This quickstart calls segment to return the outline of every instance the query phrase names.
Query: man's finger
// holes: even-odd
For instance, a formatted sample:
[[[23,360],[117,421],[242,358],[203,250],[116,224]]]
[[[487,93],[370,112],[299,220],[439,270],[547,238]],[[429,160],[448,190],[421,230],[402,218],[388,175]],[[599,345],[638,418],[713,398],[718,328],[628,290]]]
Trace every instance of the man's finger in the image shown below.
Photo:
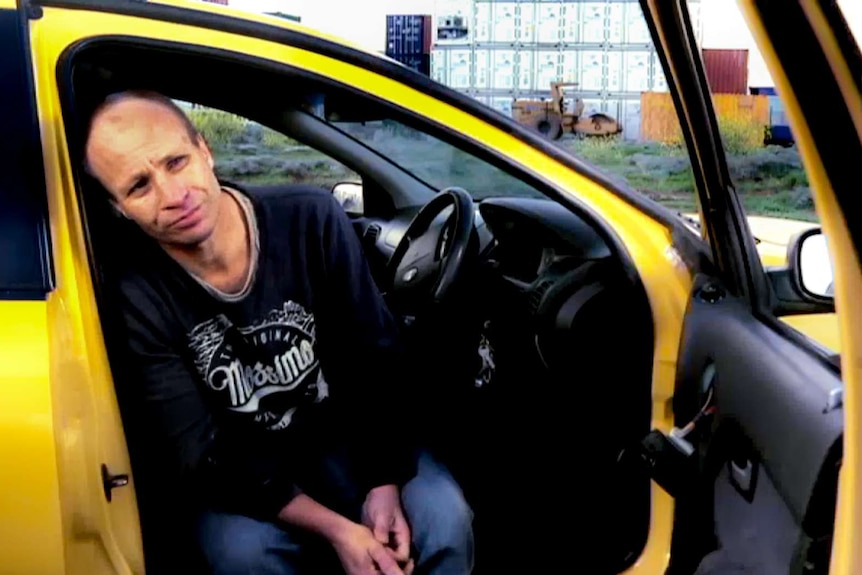
[[[404,573],[390,554],[384,547],[380,546],[378,547],[373,547],[370,552],[372,560],[375,562],[378,568],[383,575],[404,575]]]
[[[413,559],[411,558],[405,565],[403,568],[404,575],[412,575],[413,572],[415,567],[415,563]]]
[[[385,546],[389,545],[390,539],[390,535],[389,526],[382,521],[376,520],[374,524],[373,533],[374,538],[380,543]]]
[[[393,539],[395,555],[398,560],[402,562],[407,561],[410,556],[410,538],[409,531],[396,529],[393,533]]]

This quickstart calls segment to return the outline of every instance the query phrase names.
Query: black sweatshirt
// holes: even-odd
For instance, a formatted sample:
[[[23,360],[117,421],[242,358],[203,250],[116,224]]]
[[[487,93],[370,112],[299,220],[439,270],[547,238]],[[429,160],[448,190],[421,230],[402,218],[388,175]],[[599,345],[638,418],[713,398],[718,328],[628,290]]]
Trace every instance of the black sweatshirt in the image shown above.
[[[351,222],[329,192],[308,186],[275,186],[264,188],[238,188],[252,199],[261,245],[257,271],[246,297],[228,303],[217,298],[157,246],[135,255],[120,284],[124,307],[123,313],[138,379],[136,388],[152,435],[146,437],[165,450],[164,463],[185,497],[202,506],[271,520],[298,492],[307,491],[300,480],[304,466],[333,444],[349,449],[360,463],[357,480],[362,491],[387,483],[404,484],[414,472],[407,448],[403,406],[398,404],[405,383],[399,379],[401,355],[396,324],[373,280]]]

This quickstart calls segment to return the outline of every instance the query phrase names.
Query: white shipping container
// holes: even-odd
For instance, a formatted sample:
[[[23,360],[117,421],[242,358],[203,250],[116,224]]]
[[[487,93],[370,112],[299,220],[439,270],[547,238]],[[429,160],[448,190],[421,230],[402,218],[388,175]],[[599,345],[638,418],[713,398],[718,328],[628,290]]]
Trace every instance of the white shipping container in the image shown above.
[[[448,85],[449,78],[448,75],[448,58],[449,52],[445,50],[432,50],[430,58],[431,62],[431,76],[433,80]]]
[[[628,5],[620,3],[612,3],[608,5],[609,12],[607,41],[613,44],[619,44],[624,42],[624,28],[626,23],[624,14],[624,10]]]
[[[513,98],[505,98],[495,97],[490,99],[490,106],[495,109],[499,111],[507,116],[511,117],[512,113],[512,108]]]
[[[606,53],[607,62],[606,75],[606,82],[602,89],[612,92],[618,92],[623,90],[623,52],[619,51],[610,51]]]
[[[516,40],[522,43],[532,43],[536,41],[536,34],[535,30],[536,22],[536,4],[530,3],[523,3],[518,5],[517,10],[517,17]]]
[[[517,3],[492,3],[492,40],[496,42],[515,42],[516,20],[516,11]]]
[[[580,5],[580,18],[581,30],[579,42],[590,43],[599,43],[605,41],[605,24],[606,26],[605,12],[606,4],[589,2]]]
[[[483,89],[489,87],[490,77],[490,54],[488,49],[476,49],[474,53],[474,87]]]
[[[623,53],[623,90],[633,92],[649,91],[650,87],[650,66],[651,54],[647,51],[633,51]]]
[[[451,50],[448,55],[449,78],[448,85],[454,88],[463,89],[471,87],[471,51],[467,50]]]
[[[639,4],[625,4],[625,29],[626,33],[625,42],[633,44],[650,44],[652,41],[646,21],[643,15],[643,12]]]
[[[581,89],[591,91],[598,91],[602,90],[605,71],[603,64],[603,52],[597,51],[585,51],[580,54],[580,63],[578,75]]]
[[[622,122],[624,139],[629,140],[640,140],[641,105],[639,100],[625,100],[623,103]]]
[[[617,99],[608,99],[602,101],[600,108],[601,112],[621,122],[622,114],[622,101]]]
[[[560,9],[560,30],[561,40],[567,43],[574,43],[580,41],[581,31],[581,8],[580,4],[564,3]]]
[[[538,52],[537,56],[535,73],[536,81],[535,89],[540,90],[549,89],[551,83],[561,79],[559,68],[559,63],[561,59],[559,52]]]
[[[517,87],[522,90],[528,90],[535,89],[534,82],[534,62],[536,55],[535,51],[529,50],[520,50],[517,54],[518,61],[517,80]],[[541,89],[540,85],[538,88]]]
[[[491,89],[513,89],[515,86],[515,50],[496,50],[492,52],[491,59],[492,64],[490,86]]]
[[[562,54],[562,74],[561,81],[570,82],[581,82],[581,76],[580,72],[581,68],[581,53],[573,50],[565,50]]]
[[[562,29],[560,25],[562,16],[561,6],[556,4],[540,4],[536,5],[537,12],[535,29],[536,41],[542,43],[558,43],[562,38]]]
[[[488,3],[475,3],[475,18],[471,27],[470,34],[475,42],[486,42],[491,41],[491,33],[493,20],[492,15],[492,4]]]

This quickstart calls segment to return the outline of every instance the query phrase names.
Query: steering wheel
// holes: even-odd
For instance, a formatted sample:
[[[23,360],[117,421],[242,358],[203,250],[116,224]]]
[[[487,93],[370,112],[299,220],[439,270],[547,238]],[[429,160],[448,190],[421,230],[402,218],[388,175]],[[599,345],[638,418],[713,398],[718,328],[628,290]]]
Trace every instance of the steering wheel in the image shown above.
[[[391,289],[391,294],[399,299],[430,296],[431,303],[439,303],[445,300],[462,275],[469,254],[468,249],[474,222],[473,201],[469,193],[459,187],[450,187],[443,190],[421,208],[419,212],[412,220],[387,264],[387,276]],[[432,224],[449,206],[453,207],[452,214],[439,233]]]

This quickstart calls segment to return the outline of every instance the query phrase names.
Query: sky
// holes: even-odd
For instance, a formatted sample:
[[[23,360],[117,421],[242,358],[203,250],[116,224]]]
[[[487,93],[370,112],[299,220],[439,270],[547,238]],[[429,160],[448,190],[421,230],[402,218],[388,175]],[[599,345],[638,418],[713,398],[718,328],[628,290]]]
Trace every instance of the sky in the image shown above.
[[[438,15],[453,11],[466,4],[464,0],[365,0],[361,2],[341,0],[229,0],[230,7],[257,12],[280,11],[299,16],[302,24],[345,39],[375,51],[383,51],[385,47],[385,15],[390,14],[425,14]],[[701,19],[703,23],[702,48],[749,49],[749,86],[772,86],[772,80],[737,5],[736,0],[701,0]],[[862,40],[862,0],[837,0],[858,42]]]

